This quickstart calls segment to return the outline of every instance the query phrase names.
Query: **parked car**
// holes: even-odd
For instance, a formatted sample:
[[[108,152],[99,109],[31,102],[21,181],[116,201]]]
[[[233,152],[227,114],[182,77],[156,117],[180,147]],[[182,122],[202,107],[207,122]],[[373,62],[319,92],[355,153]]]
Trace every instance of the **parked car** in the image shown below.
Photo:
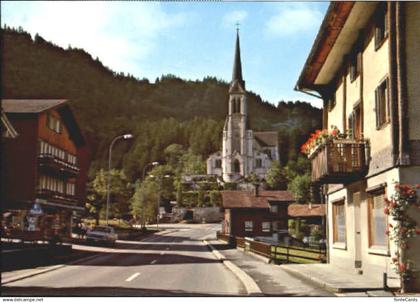
[[[87,231],[86,238],[87,242],[90,243],[102,243],[114,246],[118,236],[115,232],[114,228],[110,226],[96,226],[91,229],[91,230]]]

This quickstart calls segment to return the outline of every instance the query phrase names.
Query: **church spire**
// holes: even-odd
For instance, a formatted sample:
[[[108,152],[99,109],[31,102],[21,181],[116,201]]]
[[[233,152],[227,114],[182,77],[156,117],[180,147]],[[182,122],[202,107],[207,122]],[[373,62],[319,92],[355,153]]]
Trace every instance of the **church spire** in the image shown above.
[[[242,74],[242,70],[240,52],[239,30],[239,28],[238,27],[237,29],[237,33],[235,51],[235,55],[233,68],[232,79],[231,85],[233,85],[236,81],[241,85],[244,90],[245,88],[245,82],[243,81]]]

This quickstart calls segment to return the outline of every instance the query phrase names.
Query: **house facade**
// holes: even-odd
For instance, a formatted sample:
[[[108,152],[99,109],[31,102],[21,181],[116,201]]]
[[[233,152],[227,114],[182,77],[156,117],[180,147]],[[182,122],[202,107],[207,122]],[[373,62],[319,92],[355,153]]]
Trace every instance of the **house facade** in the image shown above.
[[[5,141],[2,146],[1,196],[3,211],[9,213],[6,224],[9,229],[27,231],[46,232],[45,236],[52,236],[51,232],[61,232],[61,236],[70,236],[72,216],[84,211],[85,188],[89,163],[86,142],[67,101],[62,100],[12,99],[14,100],[2,100],[2,107],[8,118],[19,134],[15,139]]]
[[[384,272],[393,276],[392,258],[399,248],[386,234],[389,224],[395,223],[385,214],[386,198],[393,196],[395,183],[408,184],[420,183],[420,87],[418,80],[420,65],[420,4],[413,2],[334,2],[330,5],[296,86],[299,91],[320,96],[323,101],[323,129],[327,131],[333,127],[342,134],[310,153],[309,157],[312,162],[312,181],[323,185],[323,191],[327,205],[329,246],[329,260],[331,264],[368,275],[382,276]],[[404,255],[414,266],[415,288],[420,289],[420,237],[410,239],[410,249],[403,251]],[[412,207],[409,214],[420,223],[419,209]]]
[[[222,207],[224,210],[224,219],[222,225],[222,233],[237,237],[263,237],[268,239],[277,240],[283,235],[287,235],[288,222],[287,207],[294,199],[292,193],[287,191],[259,191],[257,188],[254,192],[246,191],[222,191]]]
[[[233,69],[232,79],[229,90],[228,111],[223,130],[223,135],[222,150],[210,155],[207,161],[207,174],[216,175],[220,177],[226,182],[236,182],[242,178],[254,173],[261,179],[265,178],[266,173],[271,166],[272,160],[279,160],[277,132],[273,131],[254,132],[249,126],[247,99],[247,93],[245,89],[245,82],[242,76],[242,70],[240,52],[239,33],[237,33],[234,64]]]

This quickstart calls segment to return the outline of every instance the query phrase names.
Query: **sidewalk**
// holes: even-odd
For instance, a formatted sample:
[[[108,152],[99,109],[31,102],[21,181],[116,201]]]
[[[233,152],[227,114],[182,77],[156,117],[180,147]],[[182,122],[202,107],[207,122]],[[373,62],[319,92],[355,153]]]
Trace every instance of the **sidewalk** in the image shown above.
[[[280,266],[269,264],[260,257],[255,256],[235,248],[230,248],[225,242],[216,240],[206,240],[228,260],[232,262],[252,278],[257,284],[265,296],[298,296],[302,297],[313,296],[334,296],[334,294],[304,280],[295,277],[284,270]]]
[[[378,279],[369,278],[364,275],[359,275],[354,272],[338,268],[329,264],[281,264],[282,269],[296,276],[309,280],[330,291],[338,293],[343,292],[368,292],[369,295],[372,292],[382,293],[381,296],[386,294],[383,289],[383,284],[382,275],[378,275]],[[399,286],[398,280],[393,279],[388,279],[388,286],[396,290]],[[388,292],[389,296],[393,296],[391,292]]]

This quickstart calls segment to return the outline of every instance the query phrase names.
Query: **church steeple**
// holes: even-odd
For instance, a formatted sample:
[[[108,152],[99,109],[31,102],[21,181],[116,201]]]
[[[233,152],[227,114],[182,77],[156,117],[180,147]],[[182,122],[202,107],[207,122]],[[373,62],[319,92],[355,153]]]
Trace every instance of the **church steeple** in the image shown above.
[[[245,83],[242,77],[242,68],[241,64],[240,47],[239,34],[239,30],[237,27],[237,35],[236,40],[235,53],[233,69],[231,85],[232,86],[237,82],[239,83],[242,89],[245,89]]]

